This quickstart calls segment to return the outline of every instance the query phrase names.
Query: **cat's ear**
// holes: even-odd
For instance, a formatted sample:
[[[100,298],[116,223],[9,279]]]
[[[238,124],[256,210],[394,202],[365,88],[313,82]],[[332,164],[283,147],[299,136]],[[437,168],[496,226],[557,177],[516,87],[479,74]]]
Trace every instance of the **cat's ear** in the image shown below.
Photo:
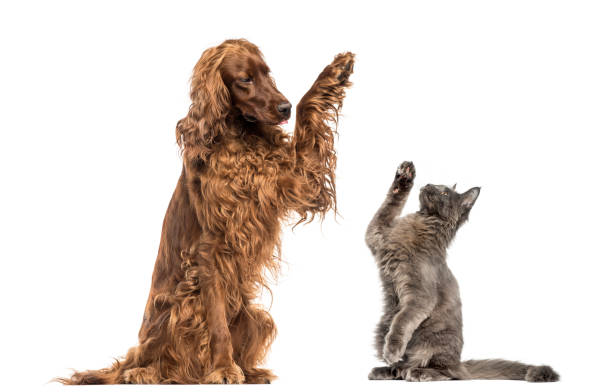
[[[455,183],[452,187],[451,189],[454,191],[456,191],[456,189],[457,183]]]
[[[461,195],[461,207],[465,209],[470,210],[473,206],[480,193],[480,187],[474,187],[467,191]]]

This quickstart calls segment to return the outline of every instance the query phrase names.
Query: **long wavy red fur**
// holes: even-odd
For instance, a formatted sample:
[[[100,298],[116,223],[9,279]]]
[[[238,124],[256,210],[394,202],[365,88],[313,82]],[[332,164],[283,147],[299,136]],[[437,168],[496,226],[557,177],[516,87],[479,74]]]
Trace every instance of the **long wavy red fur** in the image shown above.
[[[324,70],[297,106],[296,127],[292,138],[278,126],[257,124],[258,132],[244,133],[231,119],[232,100],[220,74],[220,67],[229,54],[260,53],[254,45],[244,40],[228,40],[219,46],[206,50],[194,68],[191,90],[192,103],[186,117],[178,122],[176,131],[177,141],[183,152],[183,170],[164,219],[160,245],[148,301],[139,335],[139,345],[130,349],[125,357],[106,369],[77,372],[70,377],[58,380],[67,384],[268,382],[274,377],[270,371],[259,368],[276,334],[274,322],[267,312],[253,303],[270,277],[276,275],[279,263],[281,223],[297,213],[298,223],[308,221],[336,207],[334,133],[345,90],[350,84],[348,77],[352,73],[353,53],[340,54]],[[222,363],[222,352],[229,343],[232,363]],[[226,317],[219,322],[216,317],[219,313]],[[230,335],[224,334],[224,325],[228,328]]]

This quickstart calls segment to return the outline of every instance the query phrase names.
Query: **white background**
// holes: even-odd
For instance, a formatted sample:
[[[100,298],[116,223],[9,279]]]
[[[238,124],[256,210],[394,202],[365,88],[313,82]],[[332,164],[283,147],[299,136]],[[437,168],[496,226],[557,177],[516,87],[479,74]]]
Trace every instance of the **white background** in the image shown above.
[[[189,76],[202,51],[228,38],[245,37],[260,46],[282,92],[295,104],[335,53],[349,49],[357,54],[352,90],[348,92],[339,129],[337,182],[339,217],[285,231],[283,241],[284,274],[273,287],[274,301],[271,310],[280,331],[267,362],[280,378],[272,386],[238,386],[245,390],[305,390],[338,388],[344,390],[553,390],[584,390],[602,384],[609,374],[610,287],[610,132],[612,128],[612,15],[609,1],[520,1],[376,2],[366,6],[351,2],[177,2],[136,4],[124,2],[17,2],[0,4],[0,226],[1,374],[2,390],[33,389],[64,390],[63,386],[45,383],[54,376],[69,375],[69,368],[101,368],[135,344],[148,291],[164,214],[182,165],[174,139],[174,124],[187,113]],[[398,162],[415,161],[418,187],[429,182],[483,187],[468,224],[458,234],[448,260],[460,284],[464,304],[465,358],[504,358],[551,365],[563,376],[560,383],[543,385],[504,381],[452,382],[408,385],[404,382],[368,382],[370,367],[377,365],[371,339],[381,308],[377,271],[363,240],[365,228],[387,190]],[[405,211],[417,209],[417,198],[412,194]]]

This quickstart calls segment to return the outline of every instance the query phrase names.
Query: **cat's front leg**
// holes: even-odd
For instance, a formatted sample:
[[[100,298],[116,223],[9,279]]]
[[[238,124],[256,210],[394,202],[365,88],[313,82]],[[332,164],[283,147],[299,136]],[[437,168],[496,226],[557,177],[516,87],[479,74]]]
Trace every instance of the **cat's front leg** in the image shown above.
[[[385,338],[382,357],[389,364],[395,364],[403,358],[408,344],[412,338],[413,333],[420,325],[431,313],[435,305],[435,300],[432,295],[422,295],[431,292],[431,285],[426,281],[414,282],[409,277],[410,275],[409,266],[405,264],[396,269],[395,284],[396,290],[398,294],[400,305],[400,309],[394,316],[387,334]]]
[[[366,243],[373,253],[384,241],[383,232],[390,226],[392,222],[400,213],[406,201],[409,192],[414,184],[415,170],[413,163],[405,160],[397,169],[394,180],[390,188],[384,201],[371,221],[366,232]]]
[[[395,316],[392,322],[390,329],[385,338],[385,344],[383,348],[383,358],[389,365],[394,364],[402,360],[408,344],[412,338],[414,332],[419,326],[430,314],[434,306],[434,302],[427,300],[420,302],[413,298],[407,305],[402,307],[400,311]]]
[[[391,365],[401,361],[403,357],[406,350],[407,344],[411,336],[407,338],[403,336],[392,335],[390,332],[385,338],[385,343],[383,349],[383,358],[387,364]]]
[[[404,307],[398,312],[394,318],[389,331],[385,338],[385,344],[383,348],[383,359],[389,364],[395,364],[403,358],[408,344],[412,338],[414,332],[424,320],[428,317],[433,307],[433,303],[427,302],[420,304],[413,303],[414,306]]]

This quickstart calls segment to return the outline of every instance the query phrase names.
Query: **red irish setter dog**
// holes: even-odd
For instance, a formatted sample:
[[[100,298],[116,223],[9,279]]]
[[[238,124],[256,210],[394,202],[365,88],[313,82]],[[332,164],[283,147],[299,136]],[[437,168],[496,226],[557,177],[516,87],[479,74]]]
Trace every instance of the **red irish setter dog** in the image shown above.
[[[152,278],[152,284],[139,335],[139,345],[130,349],[125,357],[107,369],[78,372],[60,382],[67,384],[163,383],[267,383],[276,377],[268,370],[259,368],[277,332],[270,314],[252,302],[266,285],[265,273],[277,271],[282,221],[296,211],[301,223],[335,208],[335,168],[334,131],[330,126],[336,124],[353,65],[354,55],[350,53],[339,54],[322,72],[298,105],[295,131],[291,138],[279,126],[291,116],[291,105],[277,89],[258,48],[246,40],[227,40],[220,45],[206,50],[194,68],[190,94],[192,102],[186,117],[178,122],[176,130],[177,141],[182,150],[183,168],[163,223],[160,247]]]

